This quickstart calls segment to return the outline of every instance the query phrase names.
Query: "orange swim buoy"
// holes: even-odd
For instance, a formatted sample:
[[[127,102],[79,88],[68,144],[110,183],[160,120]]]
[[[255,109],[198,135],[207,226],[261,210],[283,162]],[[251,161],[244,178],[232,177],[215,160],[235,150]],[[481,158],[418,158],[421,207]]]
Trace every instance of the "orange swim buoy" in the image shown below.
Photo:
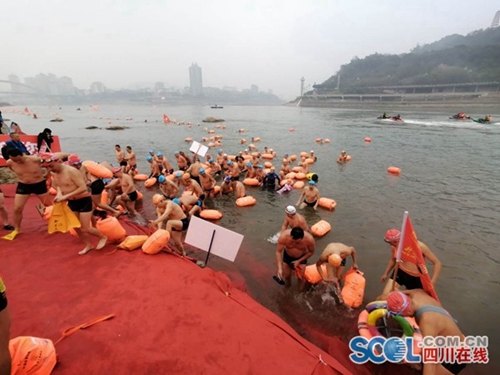
[[[105,189],[101,194],[101,198],[100,200],[101,204],[108,204],[109,197],[109,193],[108,190]]]
[[[262,154],[261,157],[261,158],[266,159],[273,159],[274,157],[274,155],[273,154],[265,153],[266,154]]]
[[[322,277],[319,273],[315,264],[311,264],[311,265],[306,266],[305,273],[305,279],[310,283],[314,285],[322,281]],[[326,275],[327,275],[326,264],[322,264],[321,266],[322,272]]]
[[[343,277],[345,278],[345,282],[343,287],[341,291],[341,295],[345,303],[349,306],[353,308],[357,308],[362,304],[363,300],[366,282],[362,272],[358,270],[351,268]]]
[[[244,185],[249,186],[258,186],[259,184],[259,182],[257,178],[245,178],[242,182]]]
[[[125,240],[120,243],[117,247],[119,249],[129,250],[130,251],[135,250],[139,248],[147,241],[148,237],[147,235],[130,235],[125,238]]]
[[[290,158],[289,158],[291,162],[293,162],[297,160],[297,155],[291,155]]]
[[[145,181],[144,182],[145,187],[149,188],[150,187],[154,186],[156,184],[157,180],[157,178],[156,177],[153,177],[149,178]]]
[[[142,251],[147,254],[153,255],[159,253],[165,246],[170,239],[170,234],[167,230],[159,229],[150,236],[147,240],[142,246]]]
[[[242,197],[237,199],[236,201],[236,205],[240,207],[244,207],[248,206],[255,205],[256,201],[256,200],[254,197],[250,196],[245,196],[247,197]]]
[[[214,209],[204,209],[199,214],[201,218],[211,220],[217,220],[221,219],[223,215],[222,212],[219,211]]]
[[[47,375],[51,374],[57,362],[57,356],[54,344],[50,339],[26,336],[20,336],[9,340],[9,346],[10,358],[12,365],[12,371],[8,374],[28,374]]]
[[[289,173],[284,177],[287,179],[294,179],[296,178],[296,174],[295,172],[291,172]]]
[[[310,164],[314,164],[315,161],[313,160],[315,159],[309,158],[308,157],[305,161],[305,163]]]
[[[274,165],[270,162],[265,162],[264,164],[265,168],[270,168]]]
[[[241,139],[240,142],[240,144],[245,144],[247,142],[246,139]]]
[[[137,191],[137,196],[138,194],[137,200],[141,200],[143,199],[143,195],[138,189]]]
[[[324,220],[320,220],[315,224],[311,227],[311,230],[312,234],[320,237],[323,236],[331,230],[331,226],[328,222]]]
[[[364,141],[369,143],[370,141],[371,143],[371,138],[367,137],[363,139],[365,140]]]
[[[330,139],[326,139],[325,138],[324,143],[329,143],[332,141]]]
[[[389,173],[399,175],[401,171],[401,169],[397,167],[392,167],[392,166],[387,169],[387,170]]]
[[[134,180],[139,181],[146,181],[148,178],[149,177],[145,174],[137,174],[133,176]]]
[[[306,175],[304,173],[300,172],[297,172],[295,178],[298,180],[302,180],[306,178]]]
[[[102,220],[98,220],[96,226],[97,230],[105,236],[107,237],[109,242],[117,242],[123,240],[126,235],[126,231],[120,223],[115,217],[108,217]]]
[[[301,189],[303,188],[305,184],[304,181],[297,181],[293,184],[293,188],[296,189]]]
[[[93,161],[87,160],[82,163],[86,168],[88,172],[94,176],[101,178],[112,178],[113,176],[113,172],[104,166]]]
[[[330,198],[327,198],[323,197],[321,198],[320,199],[318,205],[322,207],[327,209],[332,210],[336,207],[337,203],[336,201]]]

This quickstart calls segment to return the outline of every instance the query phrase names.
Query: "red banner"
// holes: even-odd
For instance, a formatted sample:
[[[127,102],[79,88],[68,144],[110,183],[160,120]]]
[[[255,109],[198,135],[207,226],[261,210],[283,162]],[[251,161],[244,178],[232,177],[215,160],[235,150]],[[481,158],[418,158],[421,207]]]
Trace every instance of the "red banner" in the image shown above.
[[[396,259],[413,263],[417,265],[420,271],[420,277],[424,290],[431,296],[438,301],[439,301],[431,280],[426,266],[425,259],[421,251],[416,234],[413,228],[411,221],[407,212],[405,212],[402,228],[400,242]]]
[[[38,135],[20,135],[20,139],[25,145],[31,155],[33,155],[38,153],[37,147],[37,143]],[[60,144],[58,136],[52,136],[53,140],[51,151],[54,152],[60,152],[61,150]],[[0,135],[0,150],[4,146],[7,141],[11,139],[9,135]],[[5,166],[6,162],[0,152],[0,167]],[[47,151],[45,142],[43,142],[41,147],[41,151],[43,152]]]

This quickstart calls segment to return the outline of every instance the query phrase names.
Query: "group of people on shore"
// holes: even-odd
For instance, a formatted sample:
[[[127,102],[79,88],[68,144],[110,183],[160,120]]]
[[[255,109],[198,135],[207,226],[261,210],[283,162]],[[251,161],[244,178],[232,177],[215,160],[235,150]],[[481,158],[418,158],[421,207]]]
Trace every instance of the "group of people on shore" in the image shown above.
[[[87,170],[78,155],[65,153],[40,153],[34,156],[24,152],[20,147],[10,147],[5,151],[8,157],[7,166],[16,173],[18,180],[14,202],[14,227],[10,226],[3,202],[3,196],[0,191],[0,212],[6,229],[13,230],[3,239],[14,240],[21,231],[22,213],[30,195],[37,195],[41,202],[40,211],[54,202],[67,201],[69,207],[77,216],[82,226],[75,231],[86,246],[78,253],[84,255],[94,248],[88,235],[98,238],[96,249],[106,246],[107,238],[91,225],[92,221],[104,211],[116,216],[126,214],[133,216],[138,214],[135,205],[138,199],[134,176],[138,174],[137,157],[131,146],[127,146],[124,153],[120,145],[115,145],[116,167],[106,162],[99,163],[112,171],[113,179],[104,179],[94,175]],[[169,231],[180,255],[186,255],[182,240],[182,232],[187,230],[191,216],[196,215],[205,208],[205,199],[232,193],[236,198],[245,197],[246,190],[240,178],[256,178],[261,187],[276,191],[292,182],[288,176],[292,169],[293,160],[285,153],[278,174],[272,165],[265,171],[260,152],[239,151],[233,159],[219,148],[215,157],[207,154],[203,163],[195,152],[191,157],[180,151],[175,151],[176,171],[162,152],[150,150],[146,158],[150,168],[149,176],[157,179],[159,193],[152,198],[157,218],[149,221],[149,225]],[[391,247],[392,255],[384,273],[381,277],[381,282],[388,281],[379,299],[387,299],[389,310],[402,315],[413,315],[417,310],[429,305],[441,308],[440,304],[423,291],[419,270],[414,263],[402,261],[395,272],[396,250],[402,233],[392,228],[385,235],[384,239]],[[292,274],[297,275],[298,290],[304,290],[305,283],[304,272],[308,261],[315,253],[316,243],[305,220],[295,206],[290,205],[285,208],[285,216],[276,248],[277,272],[274,279],[288,287],[292,285]],[[341,243],[327,244],[316,262],[316,267],[323,282],[333,285],[339,297],[343,272],[348,258],[352,258],[352,267],[358,269],[358,255],[354,247]],[[452,318],[436,310],[426,310],[417,317],[422,333],[446,335],[453,334],[462,335]],[[317,186],[318,176],[310,171],[306,158],[316,160],[313,150],[306,156],[302,156],[296,168],[308,176],[308,183],[303,189],[296,206],[300,209],[317,208],[320,196]],[[432,284],[436,283],[441,270],[441,263],[425,243],[419,242],[422,255],[434,265]],[[106,189],[109,199],[103,203],[102,194]],[[48,192],[51,187],[57,191],[54,197]],[[217,179],[221,180],[220,189],[216,194]],[[452,374],[462,369],[451,366]],[[343,150],[338,160],[345,158],[346,154]],[[402,287],[408,289],[403,293],[397,290]],[[273,151],[267,149],[267,154],[276,155]],[[326,274],[321,268],[326,265]]]

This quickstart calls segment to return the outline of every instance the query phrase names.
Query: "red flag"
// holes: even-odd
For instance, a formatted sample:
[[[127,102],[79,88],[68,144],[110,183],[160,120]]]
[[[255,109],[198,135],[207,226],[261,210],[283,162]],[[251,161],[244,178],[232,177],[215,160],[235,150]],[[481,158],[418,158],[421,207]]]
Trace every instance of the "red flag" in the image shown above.
[[[409,217],[408,212],[405,212],[402,225],[401,236],[396,256],[396,260],[410,262],[416,264],[420,271],[420,277],[424,290],[431,296],[439,302],[439,300],[432,283],[426,265],[424,257],[419,246],[417,237]]]
[[[164,123],[170,123],[171,121],[167,115],[165,114],[163,114],[163,119]]]

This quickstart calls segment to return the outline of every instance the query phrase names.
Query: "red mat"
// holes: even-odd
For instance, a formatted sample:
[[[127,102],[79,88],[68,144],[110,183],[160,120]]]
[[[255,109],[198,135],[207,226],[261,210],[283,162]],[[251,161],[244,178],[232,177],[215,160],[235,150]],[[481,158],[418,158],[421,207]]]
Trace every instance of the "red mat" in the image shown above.
[[[60,361],[54,374],[273,374],[368,374],[368,369],[350,363],[344,350],[339,361],[301,337],[280,318],[259,304],[245,293],[233,287],[227,276],[207,268],[203,270],[191,262],[166,253],[150,256],[139,251],[129,252],[121,250],[109,255],[115,246],[107,245],[102,251],[92,251],[83,257],[76,254],[84,246],[78,239],[67,234],[48,234],[46,224],[35,211],[36,198],[31,198],[25,210],[22,232],[13,242],[0,239],[0,271],[5,282],[13,321],[11,336],[29,335],[57,340],[64,330],[114,312],[115,318],[76,332],[56,345]],[[12,213],[13,186],[3,186],[7,209]],[[122,221],[129,234],[139,234],[140,228]]]

